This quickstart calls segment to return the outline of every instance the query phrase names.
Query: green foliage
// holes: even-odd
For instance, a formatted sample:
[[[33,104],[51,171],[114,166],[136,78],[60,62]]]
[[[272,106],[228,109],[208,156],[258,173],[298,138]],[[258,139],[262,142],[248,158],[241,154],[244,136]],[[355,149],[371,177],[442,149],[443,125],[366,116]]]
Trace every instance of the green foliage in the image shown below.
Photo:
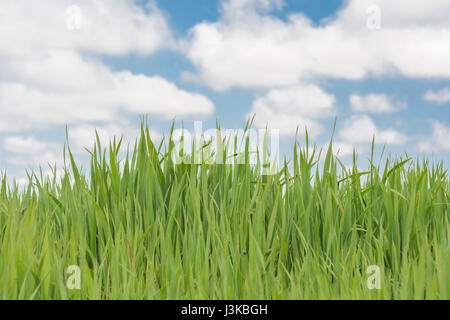
[[[157,147],[152,143],[147,125],[143,124],[140,138],[129,152],[121,156],[121,141],[113,140],[108,148],[102,149],[98,137],[96,146],[91,152],[91,164],[87,174],[77,167],[69,148],[63,155],[68,164],[61,178],[41,176],[30,173],[28,186],[21,191],[17,185],[8,186],[5,174],[0,179],[0,299],[448,299],[450,295],[448,274],[450,225],[449,220],[449,176],[442,164],[387,159],[382,167],[371,162],[368,170],[361,172],[357,170],[355,154],[353,168],[349,170],[332,153],[331,144],[319,169],[319,153],[307,145],[302,148],[296,142],[293,153],[293,163],[286,163],[275,175],[263,176],[260,165],[250,165],[248,143],[243,152],[236,152],[227,164],[189,164],[193,153],[209,159],[215,151],[207,146],[193,146],[193,152],[175,154],[173,138]],[[69,265],[78,265],[81,270],[81,290],[69,290],[66,285]],[[381,290],[369,290],[366,284],[369,265],[378,265],[381,270]],[[228,147],[227,139],[219,139],[225,151]]]

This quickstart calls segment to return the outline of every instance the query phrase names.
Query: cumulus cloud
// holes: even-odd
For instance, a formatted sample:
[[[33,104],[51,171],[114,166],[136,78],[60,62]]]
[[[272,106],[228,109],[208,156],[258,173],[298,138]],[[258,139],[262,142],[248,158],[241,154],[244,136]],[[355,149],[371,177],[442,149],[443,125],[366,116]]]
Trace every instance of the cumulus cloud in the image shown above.
[[[33,136],[8,136],[4,138],[3,145],[4,150],[7,152],[7,162],[14,165],[27,166],[32,166],[36,167],[40,165],[44,165],[49,164],[54,165],[60,161],[57,156],[58,146],[57,144],[45,141],[42,141]]]
[[[280,6],[280,1],[259,1],[229,0],[223,2],[224,12],[217,22],[202,22],[192,28],[189,41],[184,46],[185,53],[198,69],[198,74],[185,74],[186,78],[201,81],[217,90],[225,90],[231,87],[242,87],[247,88],[258,87],[291,86],[303,81],[321,78],[354,79],[362,79],[372,76],[396,74],[408,77],[450,77],[450,66],[447,62],[450,51],[450,21],[448,17],[450,10],[450,2],[446,0],[396,1],[395,6],[388,0],[348,0],[334,17],[324,21],[320,26],[315,26],[310,19],[300,13],[290,14],[285,20],[270,14],[269,10]],[[373,30],[366,26],[369,18],[367,8],[375,5],[381,12],[380,30]],[[232,19],[230,12],[236,13]]]
[[[249,14],[264,13],[277,9],[281,9],[285,4],[283,0],[235,0],[233,1],[222,1],[221,7],[223,14],[226,19],[239,19],[245,17]]]
[[[371,94],[364,96],[354,94],[350,96],[349,100],[351,106],[353,110],[359,112],[380,113],[393,113],[407,108],[407,103],[405,102],[396,100],[384,94]]]
[[[424,100],[440,104],[444,104],[448,102],[450,102],[450,91],[449,87],[444,87],[444,88],[438,91],[429,90],[425,93],[424,98]]]
[[[377,127],[371,118],[366,115],[353,115],[344,123],[344,127],[339,131],[339,137],[345,142],[355,144],[372,142],[372,141],[375,136],[375,143],[396,144],[402,144],[407,142],[407,137],[400,132],[394,129],[381,129]]]
[[[135,1],[127,0],[118,0],[113,2],[108,0],[47,0],[39,1],[17,0],[3,0],[0,9],[0,43],[14,43],[14,45],[1,45],[0,54],[11,56],[28,56],[45,52],[50,48],[61,50],[74,50],[86,52],[109,54],[125,54],[135,52],[139,54],[150,54],[162,48],[173,46],[174,42],[172,34],[166,20],[153,1],[150,1],[145,10],[136,5]]]
[[[140,135],[140,129],[128,124],[113,123],[108,125],[98,126],[90,125],[88,124],[76,125],[69,128],[69,143],[71,150],[78,154],[84,153],[85,149],[92,150],[96,141],[96,133],[98,135],[102,148],[107,147],[114,137],[117,142],[122,138],[122,147],[128,147],[132,148],[136,139],[138,139]],[[161,134],[155,130],[151,130],[150,135],[154,142],[161,139]]]
[[[332,147],[332,151],[335,156],[344,157],[349,156],[353,154],[353,151],[356,151],[357,154],[361,154],[365,152],[367,148],[366,149],[366,145],[349,143],[350,142],[338,141],[333,141]],[[329,145],[325,145],[324,148],[326,151]]]
[[[117,142],[122,138],[122,150],[126,150],[127,147],[133,148],[135,142],[140,137],[140,129],[125,121],[102,125],[84,124],[74,124],[68,128],[68,144],[77,162],[81,160],[83,155],[87,155],[86,149],[92,150],[96,141],[96,133],[98,135],[102,148],[108,147],[110,142],[115,138]],[[63,168],[62,144],[43,140],[31,135],[25,136],[15,135],[13,136],[6,136],[3,140],[2,146],[6,156],[6,164],[28,168],[34,168],[41,167],[46,168],[47,164],[56,165],[59,171]],[[156,130],[150,128],[150,135],[154,142],[161,141],[162,135]]]
[[[0,9],[0,42],[4,44],[0,48],[0,115],[0,132],[18,132],[23,130],[50,129],[54,126],[84,122],[111,122],[133,114],[147,114],[165,118],[210,115],[214,109],[213,103],[205,96],[180,89],[173,83],[161,77],[136,74],[126,71],[113,71],[97,58],[98,54],[119,55],[132,53],[148,55],[160,50],[174,47],[174,41],[169,27],[155,3],[151,1],[145,10],[130,0],[107,1],[103,0],[80,0],[75,2],[63,0],[28,1],[18,0],[3,0]],[[72,14],[80,14],[79,29],[68,28]],[[70,9],[74,3],[79,10]]]
[[[338,156],[345,156],[350,155],[353,153],[354,147],[353,145],[348,143],[342,142],[335,142],[332,147],[333,149],[333,153]]]
[[[45,79],[39,84],[33,85],[34,81],[38,82],[41,74],[45,75],[52,71],[52,65],[45,71],[45,66],[37,67],[41,72],[27,74],[29,81],[20,81],[0,82],[0,132],[10,132],[40,128],[44,129],[54,125],[61,125],[86,121],[115,121],[123,114],[146,114],[159,116],[165,118],[179,116],[197,115],[201,116],[210,115],[214,110],[214,105],[209,99],[202,95],[179,89],[174,84],[163,78],[155,76],[135,75],[127,71],[113,72],[101,65],[84,61],[72,53],[68,53],[73,58],[71,66],[78,66],[79,68],[74,77],[79,76],[79,83],[72,78],[61,78],[58,84],[54,78]],[[85,76],[90,85],[86,86],[83,82]],[[95,77],[87,77],[92,73]],[[17,72],[18,77],[23,75]]]
[[[432,134],[430,138],[424,138],[419,144],[419,150],[425,152],[429,152],[450,151],[450,126],[446,126],[445,124],[438,121],[431,121],[432,129]]]
[[[298,126],[299,134],[303,134],[306,126],[311,137],[315,137],[321,133],[323,129],[318,119],[322,119],[331,116],[335,113],[334,107],[335,101],[335,97],[327,93],[320,88],[314,85],[299,85],[291,87],[271,90],[265,95],[256,99],[253,103],[251,111],[247,116],[250,117],[256,113],[255,122],[256,127],[264,128],[267,124],[270,128],[280,130],[280,134],[285,135],[290,135],[295,134]]]
[[[134,74],[126,70],[116,70],[107,66],[102,59],[105,55],[124,57],[128,55],[148,56],[162,50],[177,50],[177,44],[164,16],[152,0],[144,4],[134,0],[47,0],[37,1],[15,0],[2,0],[0,7],[0,115],[0,135],[6,136],[1,139],[0,160],[2,168],[27,168],[46,167],[47,163],[62,165],[62,145],[44,140],[50,133],[54,135],[57,129],[63,137],[62,126],[69,125],[74,150],[77,154],[82,152],[84,147],[91,147],[95,136],[93,126],[97,127],[100,136],[105,146],[110,136],[124,135],[129,140],[135,136],[135,129],[125,122],[129,116],[146,114],[153,118],[166,119],[176,117],[204,117],[214,112],[214,105],[208,98],[200,94],[181,89],[171,81],[158,76]]]
[[[49,149],[53,149],[54,145],[48,142],[40,141],[32,136],[25,137],[17,136],[9,136],[4,139],[4,150],[10,153],[21,154],[31,154],[40,153]]]

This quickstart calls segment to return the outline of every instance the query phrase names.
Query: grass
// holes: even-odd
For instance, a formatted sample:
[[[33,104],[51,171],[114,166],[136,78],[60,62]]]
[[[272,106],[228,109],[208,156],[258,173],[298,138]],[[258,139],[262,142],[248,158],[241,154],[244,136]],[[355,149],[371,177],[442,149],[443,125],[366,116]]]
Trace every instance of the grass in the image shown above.
[[[449,252],[449,176],[442,163],[433,164],[406,159],[388,159],[376,165],[372,156],[368,170],[360,172],[355,165],[349,171],[332,153],[331,147],[319,158],[318,151],[295,143],[292,163],[284,163],[275,175],[264,176],[259,165],[250,166],[248,141],[242,151],[227,160],[236,164],[199,164],[177,163],[190,155],[173,155],[174,144],[170,137],[166,143],[155,146],[150,138],[148,127],[143,123],[140,140],[121,158],[121,140],[115,140],[104,150],[98,142],[91,152],[91,166],[87,173],[76,165],[70,149],[65,149],[64,160],[68,163],[62,177],[47,177],[30,172],[28,185],[22,190],[16,185],[7,185],[5,174],[0,177],[0,299],[448,299],[450,295],[448,274]],[[78,265],[81,271],[81,290],[70,290],[66,285],[69,265]],[[378,265],[381,272],[381,289],[372,291],[367,286],[367,267]],[[211,148],[193,145],[193,151],[211,157]],[[222,147],[229,148],[225,140]]]

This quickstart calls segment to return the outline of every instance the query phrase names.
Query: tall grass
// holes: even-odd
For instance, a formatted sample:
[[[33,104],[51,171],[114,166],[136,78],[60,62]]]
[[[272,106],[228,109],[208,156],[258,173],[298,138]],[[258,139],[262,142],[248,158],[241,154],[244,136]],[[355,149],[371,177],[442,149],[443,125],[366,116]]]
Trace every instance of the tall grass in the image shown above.
[[[449,220],[449,175],[443,165],[404,159],[389,159],[377,165],[372,158],[367,171],[358,171],[354,154],[354,166],[350,171],[333,155],[331,143],[320,164],[318,151],[295,143],[293,150],[293,163],[285,163],[275,175],[264,176],[259,165],[250,165],[248,143],[242,152],[230,159],[245,159],[234,164],[199,164],[179,163],[179,157],[186,159],[190,155],[173,153],[174,144],[171,138],[157,147],[151,140],[148,127],[143,124],[140,138],[120,162],[121,139],[113,141],[104,150],[98,140],[91,154],[90,169],[86,173],[77,166],[69,148],[64,153],[67,166],[61,178],[51,177],[30,173],[28,185],[23,189],[6,183],[6,175],[1,176],[0,191],[0,299],[448,299],[450,295],[448,274],[450,225]],[[68,290],[66,267],[76,264],[81,270],[81,290]],[[372,291],[367,286],[367,267],[378,265],[381,271],[381,289]],[[194,152],[204,152],[207,148],[193,145]],[[230,146],[222,139],[224,149]]]

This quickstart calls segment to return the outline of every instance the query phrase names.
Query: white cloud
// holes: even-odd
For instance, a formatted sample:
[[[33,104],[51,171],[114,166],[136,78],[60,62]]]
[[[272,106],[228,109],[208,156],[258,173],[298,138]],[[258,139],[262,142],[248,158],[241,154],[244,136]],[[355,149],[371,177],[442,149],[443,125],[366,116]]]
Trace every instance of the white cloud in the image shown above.
[[[8,136],[3,139],[3,150],[5,151],[7,163],[16,167],[31,167],[36,168],[40,166],[46,168],[47,164],[56,165],[60,170],[63,165],[63,159],[62,155],[63,145],[58,143],[51,142],[39,139],[34,136]],[[85,149],[92,150],[96,141],[96,130],[99,137],[102,148],[107,148],[114,137],[118,140],[122,138],[122,150],[125,151],[128,146],[132,149],[136,140],[140,135],[140,129],[126,122],[121,123],[114,123],[103,125],[77,124],[68,128],[69,140],[69,145],[72,152],[75,156],[77,163],[80,159],[80,155],[88,155]],[[150,135],[155,143],[161,140],[161,134],[156,130],[150,128]]]
[[[214,109],[213,103],[204,96],[179,89],[172,83],[158,76],[151,77],[143,75],[135,75],[126,71],[114,72],[99,62],[90,60],[85,60],[79,55],[73,52],[59,51],[52,51],[43,59],[16,61],[6,66],[14,76],[8,81],[0,81],[0,132],[11,132],[36,128],[42,129],[54,125],[61,125],[83,121],[115,121],[123,114],[146,114],[165,117],[197,115],[201,116],[210,115]]]
[[[102,148],[108,147],[113,138],[115,137],[117,142],[122,138],[122,150],[126,150],[127,146],[133,147],[136,140],[140,135],[140,129],[128,124],[112,124],[101,126],[95,126],[87,124],[79,125],[69,128],[69,146],[75,153],[80,154],[85,152],[85,148],[92,150],[96,141],[96,130],[100,141]],[[161,134],[155,130],[150,130],[150,135],[154,142],[161,140]]]
[[[39,140],[35,137],[31,136],[24,137],[20,136],[9,136],[4,138],[3,147],[7,153],[7,157],[6,161],[10,164],[17,166],[31,166],[36,167],[41,165],[54,164],[58,163],[61,159],[57,157],[59,147],[58,144]]]
[[[280,134],[285,135],[294,135],[298,126],[299,128],[299,134],[303,134],[306,126],[310,135],[314,137],[321,133],[323,127],[317,119],[328,117],[333,115],[335,111],[334,109],[335,97],[325,92],[319,87],[312,85],[303,86],[300,85],[291,87],[271,90],[265,95],[253,101],[251,112],[246,116],[250,117],[256,113],[255,122],[256,127],[264,128],[268,124],[270,128],[280,130]]]
[[[342,157],[352,155],[354,150],[359,154],[363,152],[363,148],[355,145],[351,143],[339,141],[335,141],[332,146],[332,150],[334,155]],[[328,145],[326,145],[325,148],[328,148]]]
[[[384,94],[370,94],[366,96],[356,95],[350,95],[349,101],[351,106],[353,110],[359,112],[382,113],[393,113],[407,108],[407,102],[398,101]]]
[[[230,0],[223,2],[224,12],[218,22],[202,22],[192,28],[189,40],[184,47],[186,54],[199,70],[198,75],[186,74],[185,77],[203,82],[217,90],[225,90],[231,87],[258,87],[291,86],[299,82],[318,78],[361,79],[371,76],[397,74],[408,77],[450,77],[450,65],[447,60],[450,55],[450,2],[446,0],[396,1],[394,6],[390,0],[348,0],[334,18],[324,21],[321,26],[315,26],[308,18],[301,14],[291,14],[286,21],[266,13],[270,8],[279,7],[280,1],[256,1]],[[378,5],[381,10],[381,30],[371,30],[367,26],[367,8],[371,5]],[[239,12],[232,19],[230,13]]]
[[[214,110],[214,105],[207,97],[178,88],[175,84],[161,77],[136,74],[126,71],[113,71],[97,58],[100,54],[119,55],[134,53],[148,56],[159,50],[175,47],[173,37],[164,17],[151,0],[145,11],[132,0],[107,1],[103,0],[81,0],[77,1],[55,0],[34,1],[14,0],[2,0],[0,11],[0,67],[0,132],[19,132],[25,130],[43,129],[48,130],[54,126],[84,122],[115,122],[129,115],[146,114],[163,118],[210,115]],[[67,23],[69,18],[67,8],[74,4],[81,9],[81,30],[68,30]]]
[[[32,136],[25,137],[17,136],[9,136],[4,139],[3,146],[6,152],[18,154],[29,154],[27,155],[34,154],[44,152],[54,148],[55,145],[51,143],[39,140]]]
[[[43,0],[39,1],[17,0],[3,0],[0,9],[0,43],[9,44],[0,46],[0,55],[19,56],[23,57],[44,53],[50,48],[57,50],[71,50],[87,52],[110,54],[125,54],[135,52],[139,54],[150,54],[162,48],[173,46],[173,37],[164,17],[152,1],[145,10],[136,5],[135,1],[127,0],[117,0],[113,1],[105,0]],[[76,28],[77,16],[78,12],[68,9],[76,5],[80,11],[80,29]],[[75,28],[67,28],[71,23]]]
[[[407,142],[407,137],[403,134],[393,129],[381,129],[377,127],[371,118],[365,115],[354,115],[344,123],[344,127],[339,131],[339,137],[345,142],[354,144],[365,143],[371,143],[375,135],[375,143],[396,144],[402,144]]]
[[[443,123],[436,121],[432,121],[432,128],[433,130],[431,138],[425,138],[421,140],[418,147],[420,151],[428,152],[437,151],[450,151],[450,126],[447,126]]]
[[[236,0],[232,1],[223,1],[221,4],[221,8],[225,19],[234,20],[247,17],[249,14],[266,13],[272,10],[276,9],[280,9],[285,5],[284,0]]]
[[[440,104],[444,104],[448,102],[450,102],[450,91],[449,87],[444,87],[444,88],[438,91],[429,90],[425,93],[424,98],[427,101],[434,102]]]
[[[119,96],[117,100],[125,110],[137,113],[145,113],[169,117],[195,115],[209,115],[213,113],[214,109],[213,103],[205,96],[179,89],[172,83],[158,76],[153,77],[149,77],[142,75],[134,75],[128,72],[115,73],[114,81],[117,88],[119,88]]]
[[[448,1],[444,0],[418,0],[414,1],[406,0],[396,0],[394,5],[390,0],[351,0],[346,2],[345,7],[337,13],[337,23],[346,28],[358,28],[362,24],[366,27],[368,14],[367,11],[370,6],[378,6],[381,12],[381,28],[398,28],[419,26],[434,27],[449,27],[450,23],[448,19],[448,13],[450,10],[450,5]]]
[[[367,144],[357,144],[340,140],[336,140],[338,141],[332,141],[332,151],[334,155],[341,158],[346,157],[347,157],[353,154],[353,151],[355,151],[357,155],[361,155],[367,151]],[[321,146],[322,151],[322,155],[327,152],[327,151],[329,147],[329,143],[326,143]]]
[[[13,155],[7,158],[7,162],[11,165],[25,167],[23,168],[28,168],[47,167],[47,165],[53,166],[55,165],[60,165],[62,161],[62,157],[57,154],[59,153],[51,152],[43,152],[43,153],[32,155],[25,156],[21,155]]]

